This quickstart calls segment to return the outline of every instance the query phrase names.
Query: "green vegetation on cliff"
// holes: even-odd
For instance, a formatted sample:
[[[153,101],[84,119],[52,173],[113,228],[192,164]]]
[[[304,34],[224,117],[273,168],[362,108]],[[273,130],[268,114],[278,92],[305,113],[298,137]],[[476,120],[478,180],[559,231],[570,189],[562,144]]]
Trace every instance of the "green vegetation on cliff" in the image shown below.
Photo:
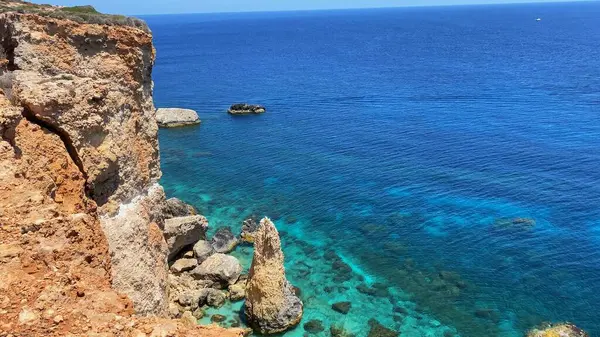
[[[99,24],[108,25],[120,25],[134,27],[149,32],[149,28],[144,21],[136,18],[119,15],[104,14],[97,11],[94,7],[89,5],[85,6],[80,6],[64,7],[48,5],[40,5],[22,1],[2,1],[0,4],[0,13],[9,12],[15,12],[27,14],[34,14],[59,19],[66,19],[81,23]]]

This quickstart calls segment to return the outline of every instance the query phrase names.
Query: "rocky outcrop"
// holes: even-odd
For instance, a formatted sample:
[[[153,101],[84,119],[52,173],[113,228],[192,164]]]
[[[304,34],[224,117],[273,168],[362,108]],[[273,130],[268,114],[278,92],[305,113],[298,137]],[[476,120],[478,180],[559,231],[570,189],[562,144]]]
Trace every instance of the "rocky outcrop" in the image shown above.
[[[105,25],[80,23],[53,17],[60,9],[3,0],[0,10],[15,8],[20,11],[0,13],[0,224],[0,335],[30,336],[55,335],[131,335],[241,336],[243,331],[189,326],[182,322],[136,315],[167,315],[167,245],[162,232],[164,225],[162,210],[165,202],[164,192],[158,183],[160,173],[156,122],[154,118],[151,72],[154,60],[152,37],[147,31],[117,24]],[[34,8],[37,14],[27,14],[28,8]]]
[[[159,108],[156,112],[156,120],[159,127],[171,128],[172,127],[178,127],[198,124],[201,122],[196,111],[190,109],[172,108]]]
[[[244,103],[242,104],[235,104],[231,106],[228,110],[228,113],[234,115],[260,114],[266,112],[266,108],[264,106],[258,105],[253,105]]]
[[[527,333],[527,337],[589,337],[588,333],[571,323],[563,323],[559,324],[549,324],[533,329]]]
[[[194,215],[192,216],[173,218],[165,220],[164,229],[164,235],[168,248],[168,259],[171,260],[185,247],[193,244],[200,240],[205,239],[206,231],[208,227],[208,222],[204,216],[198,215]]]
[[[303,304],[294,292],[292,285],[287,281],[284,266],[284,258],[281,248],[281,244],[278,232],[269,218],[263,218],[255,238],[253,259],[248,278],[246,290],[245,315],[250,326],[256,331],[263,334],[270,334],[284,331],[300,322],[303,312]]]

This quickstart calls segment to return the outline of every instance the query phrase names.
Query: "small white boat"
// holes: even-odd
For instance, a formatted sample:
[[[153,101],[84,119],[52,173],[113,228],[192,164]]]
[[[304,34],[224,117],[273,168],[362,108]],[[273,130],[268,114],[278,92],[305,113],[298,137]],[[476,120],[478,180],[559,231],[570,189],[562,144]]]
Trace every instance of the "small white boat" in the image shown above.
[[[536,21],[538,21],[538,22],[542,20],[541,18],[537,18]]]

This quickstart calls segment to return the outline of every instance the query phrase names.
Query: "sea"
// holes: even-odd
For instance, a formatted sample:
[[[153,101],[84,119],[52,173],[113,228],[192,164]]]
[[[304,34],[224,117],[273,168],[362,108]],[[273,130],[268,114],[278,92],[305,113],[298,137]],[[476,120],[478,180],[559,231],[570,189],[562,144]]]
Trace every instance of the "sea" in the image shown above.
[[[143,16],[153,32],[157,56],[153,73],[155,106],[196,109],[202,121],[199,126],[159,130],[162,182],[168,197],[177,197],[193,205],[209,220],[210,234],[224,226],[238,234],[243,220],[251,216],[271,217],[281,234],[288,280],[300,289],[305,311],[302,322],[283,336],[329,336],[332,330],[365,337],[376,322],[405,336],[451,337],[524,336],[529,329],[545,322],[571,322],[600,337],[600,66],[600,2],[571,3],[413,7],[376,9]],[[224,326],[239,325],[243,301],[208,310],[200,323],[207,324],[214,313],[227,315]],[[234,117],[225,112],[232,103],[264,104],[266,114]],[[252,260],[252,247],[241,245],[233,253],[247,270]],[[336,302],[351,302],[347,315],[331,309]]]

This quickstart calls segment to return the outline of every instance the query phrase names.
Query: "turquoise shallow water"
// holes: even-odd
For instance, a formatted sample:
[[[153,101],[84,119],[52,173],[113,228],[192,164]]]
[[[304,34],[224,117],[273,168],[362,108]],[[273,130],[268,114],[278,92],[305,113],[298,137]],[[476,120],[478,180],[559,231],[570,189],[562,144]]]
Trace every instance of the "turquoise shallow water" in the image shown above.
[[[409,336],[522,336],[525,330],[544,321],[571,321],[600,336],[600,320],[595,307],[600,301],[600,142],[600,63],[596,52],[600,44],[599,3],[527,5],[480,6],[280,13],[222,14],[145,17],[154,33],[158,56],[154,73],[156,106],[196,108],[203,122],[200,126],[160,131],[162,182],[168,194],[194,204],[209,219],[212,230],[227,225],[238,231],[244,218],[251,214],[271,216],[281,230],[290,281],[301,288],[306,310],[304,323],[312,319],[322,319],[326,335],[331,324],[338,324],[363,337],[367,332],[370,317]],[[235,118],[224,113],[228,105],[238,102],[264,103],[269,111],[264,115]],[[343,299],[354,303],[347,316],[333,311],[330,304]],[[247,269],[251,258],[250,247],[235,251]],[[303,325],[285,335],[304,335]],[[223,309],[231,318],[240,305]]]

